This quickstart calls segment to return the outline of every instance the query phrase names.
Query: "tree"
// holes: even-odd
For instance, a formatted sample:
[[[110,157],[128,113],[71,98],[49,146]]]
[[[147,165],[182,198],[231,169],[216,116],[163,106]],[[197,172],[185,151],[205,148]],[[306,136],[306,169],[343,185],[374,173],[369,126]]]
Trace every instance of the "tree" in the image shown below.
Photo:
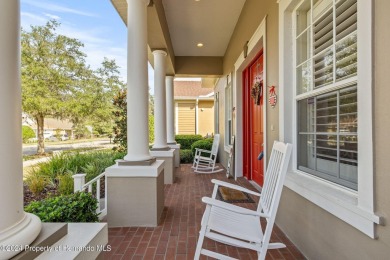
[[[119,67],[116,63],[115,60],[111,60],[107,58],[104,58],[102,65],[95,73],[100,82],[100,91],[94,92],[98,95],[94,103],[93,101],[94,106],[92,115],[90,119],[91,123],[95,130],[101,134],[110,133],[112,132],[113,124],[113,112],[114,108],[113,101],[115,94],[120,90],[125,89],[125,83],[120,80],[120,76]],[[101,102],[96,102],[97,99]]]
[[[125,90],[120,90],[114,98],[113,101],[114,107],[115,105],[115,110],[113,111],[114,119],[114,124],[115,124],[113,128],[114,136],[114,144],[118,144],[120,146],[117,149],[121,151],[127,149],[127,103],[126,99],[127,91]]]
[[[153,143],[155,138],[154,133],[154,115],[150,114],[148,115],[149,123],[149,143]]]
[[[85,54],[79,49],[84,46],[80,41],[56,33],[59,23],[52,19],[43,26],[31,26],[31,31],[28,32],[22,29],[21,41],[22,47],[22,100],[23,110],[36,120],[38,131],[38,146],[37,153],[40,154],[44,153],[44,141],[43,130],[45,117],[49,116],[57,118],[64,118],[70,115],[72,102],[75,92],[80,85],[81,80],[90,74],[89,70],[85,65]]]
[[[113,101],[115,108],[113,113],[114,117],[114,124],[115,124],[113,128],[114,132],[114,144],[118,144],[119,147],[114,148],[122,151],[127,149],[127,100],[126,98],[127,94],[127,90],[121,89],[114,98]],[[154,116],[149,109],[148,123],[149,121],[149,143],[152,143],[154,140]],[[151,99],[149,99],[149,108],[150,104]]]
[[[150,86],[149,89],[149,102],[148,107],[149,115],[155,116],[154,115],[154,96],[150,94]]]
[[[127,103],[126,98],[127,92],[125,89],[121,89],[114,97],[113,102],[115,108],[113,112],[114,118],[114,144],[118,144],[120,146],[113,148],[118,150],[123,151],[127,149]],[[149,143],[152,143],[154,140],[154,117],[149,110]]]
[[[87,125],[91,125],[99,134],[108,134],[112,132],[113,124],[113,108],[114,110],[113,100],[115,93],[124,88],[125,84],[120,79],[119,67],[116,64],[115,60],[110,60],[104,57],[101,67],[94,71],[89,71],[87,76],[83,80],[75,91],[74,96],[71,113],[72,115],[71,120],[77,129],[83,128]]]

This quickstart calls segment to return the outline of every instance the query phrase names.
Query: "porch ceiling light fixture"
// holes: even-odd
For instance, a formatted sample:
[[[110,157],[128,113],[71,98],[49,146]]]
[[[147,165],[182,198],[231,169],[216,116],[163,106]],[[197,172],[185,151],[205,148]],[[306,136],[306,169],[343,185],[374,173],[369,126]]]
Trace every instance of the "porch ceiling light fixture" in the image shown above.
[[[201,48],[202,46],[203,48],[204,44],[200,42],[198,44],[197,42],[197,47]]]

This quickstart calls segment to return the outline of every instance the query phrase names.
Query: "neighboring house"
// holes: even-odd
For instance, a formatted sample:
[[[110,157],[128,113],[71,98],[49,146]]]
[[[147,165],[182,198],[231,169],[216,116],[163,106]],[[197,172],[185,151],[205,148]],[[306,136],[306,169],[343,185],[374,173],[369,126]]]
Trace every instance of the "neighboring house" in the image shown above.
[[[68,120],[63,120],[51,118],[45,118],[44,123],[44,134],[45,138],[48,137],[58,135],[62,135],[66,134],[70,139],[74,139],[74,134],[73,123],[72,123]],[[38,130],[37,126],[34,120],[26,114],[22,112],[22,125],[26,125],[31,127],[37,135]]]
[[[62,134],[66,134],[70,137],[69,138],[73,139],[74,137],[73,123],[72,123],[68,120],[62,120],[51,118],[45,118],[44,125],[44,133],[50,133],[53,135]],[[35,126],[34,131],[36,131],[37,130]]]
[[[209,136],[214,134],[214,92],[213,88],[204,88],[201,81],[178,81],[174,80],[174,95],[176,115],[175,118],[175,129],[176,134],[199,134],[203,136]]]

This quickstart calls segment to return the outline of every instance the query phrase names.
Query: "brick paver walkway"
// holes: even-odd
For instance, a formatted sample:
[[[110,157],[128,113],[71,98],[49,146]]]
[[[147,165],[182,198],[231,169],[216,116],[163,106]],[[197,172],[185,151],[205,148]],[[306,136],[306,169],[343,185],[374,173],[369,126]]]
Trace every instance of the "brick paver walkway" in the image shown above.
[[[213,178],[227,181],[224,173],[208,174],[194,174],[191,170],[190,165],[181,165],[181,167],[176,169],[176,180],[174,184],[170,185],[165,185],[165,207],[159,226],[155,228],[135,227],[109,228],[109,244],[113,249],[105,254],[105,259],[143,259],[147,260],[160,259],[174,260],[187,259],[193,259],[201,220],[205,207],[201,200],[202,196],[211,196],[213,186],[211,182]],[[275,224],[273,231],[271,241],[279,241],[286,244],[288,248],[273,250],[269,250],[267,254],[267,259],[305,259],[305,258]],[[206,248],[240,259],[257,259],[257,255],[254,251],[227,246],[223,244],[212,241],[206,238],[205,241]],[[240,178],[237,184],[253,189],[249,182],[245,178]],[[250,208],[255,208],[255,203],[242,203],[238,205]],[[203,255],[201,259],[207,259]],[[234,183],[233,179],[228,181]]]

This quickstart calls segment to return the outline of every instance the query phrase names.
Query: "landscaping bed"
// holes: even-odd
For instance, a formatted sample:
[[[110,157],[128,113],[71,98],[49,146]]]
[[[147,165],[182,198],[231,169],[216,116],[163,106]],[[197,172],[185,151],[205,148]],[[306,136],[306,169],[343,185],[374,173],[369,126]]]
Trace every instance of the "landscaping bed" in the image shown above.
[[[57,196],[60,194],[55,186],[46,186],[42,192],[38,194],[34,194],[29,188],[28,185],[24,184],[23,186],[24,194],[24,207],[33,201],[39,201],[48,198],[48,197]]]
[[[119,152],[115,152],[110,150],[105,151],[98,151],[83,153],[67,153],[54,156],[50,158],[47,162],[43,162],[38,165],[31,168],[24,181],[24,204],[25,206],[34,201],[39,201],[48,198],[63,195],[72,194],[74,189],[74,183],[72,175],[79,173],[86,173],[86,182],[91,180],[103,172],[108,167],[114,164],[116,159],[123,158],[124,154]],[[101,196],[104,196],[104,180],[102,180],[101,185],[102,189]]]

